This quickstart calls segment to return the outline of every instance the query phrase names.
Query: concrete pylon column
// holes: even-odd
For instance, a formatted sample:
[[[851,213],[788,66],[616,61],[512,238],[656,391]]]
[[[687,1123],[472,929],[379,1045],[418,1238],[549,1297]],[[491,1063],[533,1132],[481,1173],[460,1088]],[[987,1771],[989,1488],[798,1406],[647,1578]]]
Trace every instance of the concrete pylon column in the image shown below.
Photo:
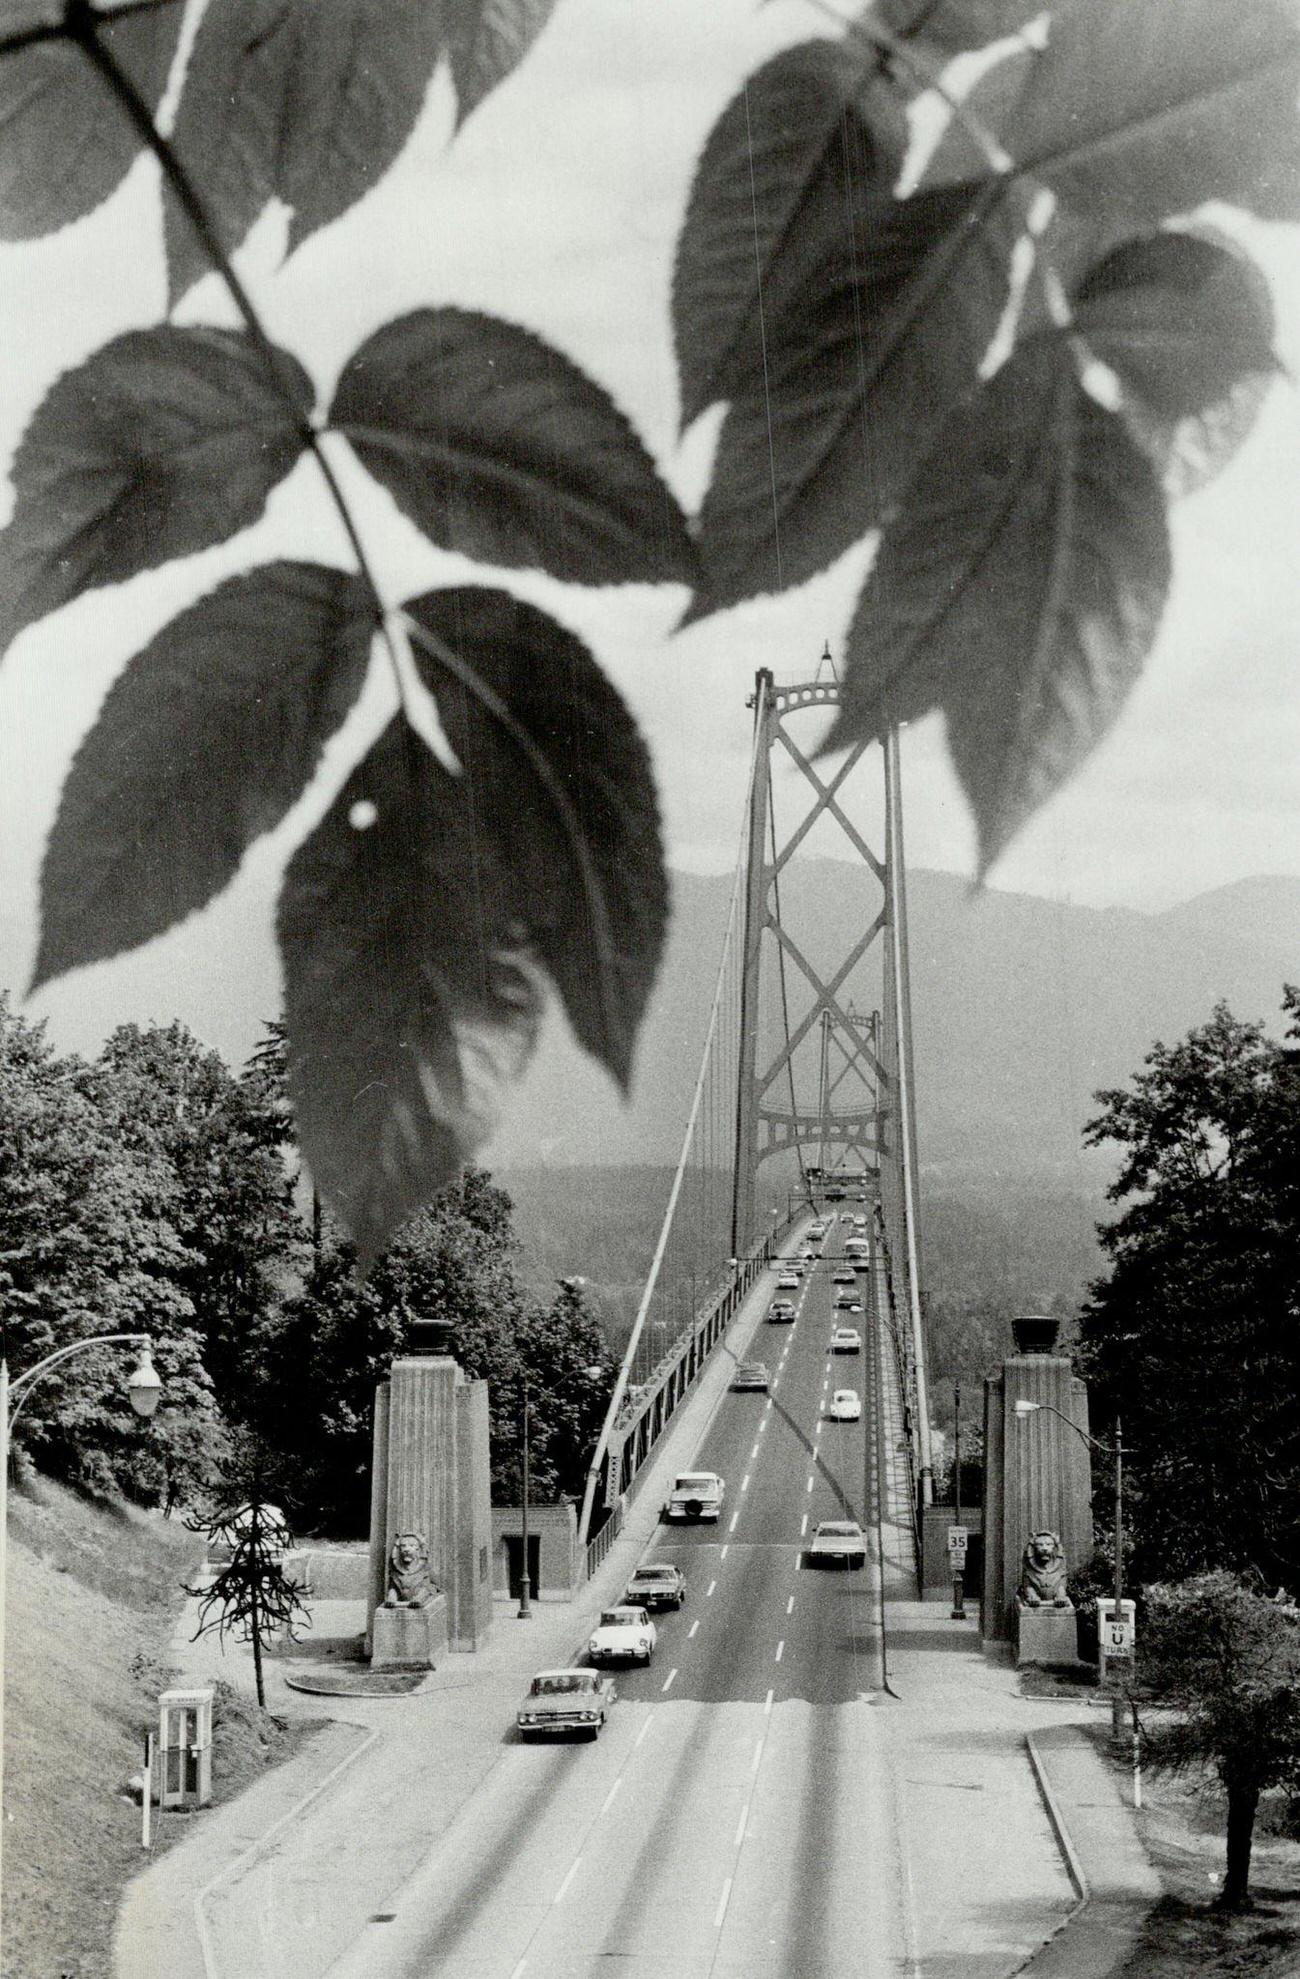
[[[1025,1543],[1034,1532],[1045,1529],[1058,1532],[1070,1571],[1088,1561],[1093,1551],[1090,1450],[1083,1439],[1089,1432],[1087,1389],[1067,1359],[1050,1351],[1022,1351],[1004,1361],[1001,1372],[985,1382],[985,1472],[984,1573],[981,1601],[981,1636],[987,1641],[1005,1641],[1013,1638],[1012,1612]],[[1017,1419],[1013,1406],[1018,1399],[1041,1404],[1036,1412]],[[1038,1320],[1039,1337],[1054,1344],[1055,1323]],[[1029,1321],[1014,1323],[1024,1340]]]

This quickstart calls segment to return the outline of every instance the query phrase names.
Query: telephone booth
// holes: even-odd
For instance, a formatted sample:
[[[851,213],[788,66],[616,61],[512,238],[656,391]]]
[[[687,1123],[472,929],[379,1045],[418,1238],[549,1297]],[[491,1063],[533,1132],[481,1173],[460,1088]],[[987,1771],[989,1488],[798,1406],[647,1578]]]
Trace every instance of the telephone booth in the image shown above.
[[[211,1799],[211,1754],[213,1695],[211,1687],[169,1690],[161,1694],[159,1747],[160,1775],[159,1804],[165,1808],[193,1808],[207,1805]]]

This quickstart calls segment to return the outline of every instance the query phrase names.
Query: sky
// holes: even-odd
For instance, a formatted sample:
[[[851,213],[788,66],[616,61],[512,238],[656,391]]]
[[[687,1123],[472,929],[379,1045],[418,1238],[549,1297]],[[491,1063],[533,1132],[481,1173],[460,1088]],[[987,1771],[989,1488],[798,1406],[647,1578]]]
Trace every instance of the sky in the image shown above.
[[[438,79],[407,155],[360,207],[283,263],[283,215],[267,214],[238,260],[273,335],[301,357],[324,396],[353,347],[382,321],[417,305],[453,302],[517,320],[558,345],[614,394],[688,508],[705,487],[716,416],[679,438],[669,322],[670,253],[706,132],[747,73],[777,47],[825,30],[825,11],[801,0],[563,0],[523,67],[471,117],[452,144],[450,89]],[[1300,873],[1300,699],[1294,680],[1300,616],[1300,393],[1279,380],[1253,438],[1223,478],[1174,512],[1174,590],[1156,650],[1114,733],[999,861],[992,885],[1085,903],[1154,909],[1253,873]],[[642,722],[656,764],[670,861],[698,872],[730,869],[736,854],[749,753],[748,693],[759,665],[785,680],[810,677],[825,643],[838,652],[870,550],[860,547],[810,584],[674,633],[685,595],[669,587],[585,590],[524,572],[496,578],[552,612],[587,640]],[[78,602],[23,634],[0,666],[0,984],[21,985],[34,953],[39,862],[64,770],[115,674],[156,628],[232,570],[282,554],[348,561],[307,461],[274,493],[263,521],[227,545]],[[120,331],[161,321],[165,304],[155,168],[143,159],[107,206],[51,240],[0,250],[0,467],[53,379]],[[274,875],[390,708],[386,678],[377,670],[312,789],[218,904],[163,941],[218,958],[226,944],[267,945]],[[935,719],[909,729],[902,744],[907,843],[911,863],[971,872],[974,833]],[[431,548],[341,455],[371,552],[394,594],[483,576],[482,570]],[[1275,287],[1281,358],[1300,377],[1300,265],[1295,230],[1253,224],[1246,230]],[[179,321],[233,321],[215,279],[186,298]],[[109,965],[125,1015],[153,964],[129,957]],[[55,985],[33,1003],[36,1013],[72,1010],[77,982]],[[859,816],[878,839],[873,778],[865,779]],[[796,801],[784,779],[776,790],[778,814]],[[0,518],[12,497],[0,481]]]

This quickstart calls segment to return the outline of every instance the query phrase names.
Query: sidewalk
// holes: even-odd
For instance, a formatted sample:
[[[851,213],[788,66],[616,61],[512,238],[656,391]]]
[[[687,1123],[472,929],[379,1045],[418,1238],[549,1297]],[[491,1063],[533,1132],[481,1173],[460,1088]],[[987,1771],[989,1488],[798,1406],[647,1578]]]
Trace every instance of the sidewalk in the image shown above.
[[[270,1658],[266,1666],[268,1707],[289,1718],[334,1720],[292,1760],[228,1805],[196,1817],[195,1832],[147,1868],[127,1889],[114,1938],[116,1979],[263,1979],[319,1979],[424,1858],[504,1753],[518,1700],[535,1670],[575,1660],[601,1607],[616,1597],[657,1528],[660,1506],[684,1450],[694,1449],[769,1303],[772,1283],[761,1276],[645,1474],[621,1534],[595,1576],[572,1603],[535,1602],[532,1621],[518,1622],[513,1603],[498,1602],[489,1643],[475,1655],[449,1655],[419,1693],[407,1699],[333,1698],[290,1690],[284,1673],[309,1666]],[[178,1625],[171,1650],[188,1683],[222,1678],[252,1692],[251,1659],[245,1650],[223,1655],[210,1637],[190,1643],[193,1624],[186,1613]],[[361,1633],[365,1618],[362,1602],[314,1603],[312,1634],[320,1640]],[[310,1824],[296,1818],[314,1805]]]

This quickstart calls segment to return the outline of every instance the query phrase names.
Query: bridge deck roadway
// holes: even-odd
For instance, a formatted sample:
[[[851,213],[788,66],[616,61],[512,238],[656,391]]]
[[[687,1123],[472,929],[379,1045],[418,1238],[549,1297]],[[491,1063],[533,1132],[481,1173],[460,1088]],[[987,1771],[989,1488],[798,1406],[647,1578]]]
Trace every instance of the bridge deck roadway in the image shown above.
[[[1049,1933],[1072,1899],[1024,1754],[1023,1732],[1044,1714],[1011,1695],[1010,1673],[987,1666],[939,1607],[906,1611],[914,1628],[891,1663],[901,1704],[875,1693],[880,1613],[868,1572],[812,1572],[805,1545],[819,1518],[864,1514],[870,1357],[830,1355],[838,1225],[826,1258],[805,1284],[793,1327],[761,1322],[771,1285],[750,1302],[729,1337],[732,1350],[770,1363],[772,1393],[701,1395],[672,1439],[675,1466],[718,1469],[727,1479],[727,1507],[719,1528],[650,1528],[652,1556],[676,1559],[687,1577],[686,1606],[662,1619],[653,1667],[619,1677],[620,1699],[597,1745],[519,1745],[511,1725],[524,1674],[579,1654],[597,1601],[616,1599],[638,1541],[622,1541],[601,1582],[570,1610],[540,1608],[531,1627],[503,1616],[483,1657],[450,1659],[421,1698],[343,1707],[382,1735],[312,1806],[245,1862],[216,1858],[198,1903],[213,1950],[209,1979],[604,1979],[850,1979],[1001,1979]],[[119,1931],[117,1973],[128,1979],[156,1970],[178,1979],[205,1973],[168,1922],[196,1896],[179,1849],[135,1885]],[[860,1424],[830,1424],[823,1405],[836,1386],[857,1387],[868,1404]],[[648,1500],[631,1522],[645,1544]]]

